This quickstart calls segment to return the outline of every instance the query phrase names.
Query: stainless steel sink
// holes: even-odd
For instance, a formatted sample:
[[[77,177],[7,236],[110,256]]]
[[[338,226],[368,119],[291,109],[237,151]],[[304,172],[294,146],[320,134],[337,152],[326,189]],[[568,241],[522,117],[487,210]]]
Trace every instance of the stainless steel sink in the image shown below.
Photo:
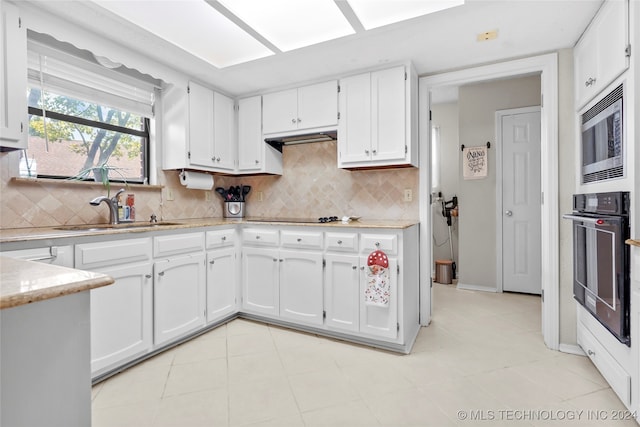
[[[154,223],[148,222],[129,222],[131,223],[107,224],[97,224],[75,225],[71,225],[56,227],[54,228],[58,230],[71,231],[101,231],[119,229],[156,228],[165,226],[180,225],[180,223],[170,222],[158,222]]]

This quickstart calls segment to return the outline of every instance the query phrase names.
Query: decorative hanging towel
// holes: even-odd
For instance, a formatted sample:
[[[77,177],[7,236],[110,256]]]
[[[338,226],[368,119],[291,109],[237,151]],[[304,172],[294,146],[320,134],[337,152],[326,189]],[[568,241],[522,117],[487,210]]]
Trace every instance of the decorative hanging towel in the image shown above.
[[[388,307],[390,298],[390,284],[388,266],[388,258],[386,254],[380,250],[376,250],[368,256],[367,267],[367,280],[364,294],[365,300],[365,304],[380,307]]]
[[[478,146],[474,147],[463,148],[463,178],[466,180],[487,178],[488,168],[487,157],[488,151],[486,146]]]

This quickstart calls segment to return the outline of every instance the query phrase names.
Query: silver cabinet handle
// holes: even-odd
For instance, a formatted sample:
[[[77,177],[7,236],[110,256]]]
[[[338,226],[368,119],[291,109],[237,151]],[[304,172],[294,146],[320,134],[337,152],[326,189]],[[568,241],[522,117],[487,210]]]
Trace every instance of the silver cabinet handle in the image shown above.
[[[157,274],[160,276],[164,276],[165,272],[163,271],[162,271]]]
[[[588,87],[594,85],[596,82],[596,78],[590,77],[585,83],[585,87]]]
[[[260,235],[256,235],[256,239],[260,239]]]
[[[284,259],[279,259],[279,262],[284,262]]]
[[[215,260],[211,260],[209,263],[210,265],[214,265],[215,264]]]
[[[377,150],[373,150],[372,153],[373,155],[377,155]]]
[[[152,275],[150,274],[147,274],[146,273],[145,278],[149,279],[152,278]]]
[[[369,150],[365,150],[365,154],[368,155],[369,155]]]
[[[292,121],[292,124],[296,124],[296,119],[294,118],[290,121]]]
[[[366,269],[364,268],[366,267],[362,266],[359,268],[363,271]]]
[[[277,258],[273,258],[273,262],[277,262],[279,260]]]
[[[224,241],[226,240],[226,236],[222,236],[221,240]]]
[[[594,356],[595,354],[596,353],[591,350],[588,350],[587,352],[589,356]]]
[[[255,160],[255,163],[256,165],[259,164],[259,160]]]
[[[219,157],[217,157],[216,161],[219,162],[221,161],[221,158]]]
[[[299,123],[302,121],[299,117],[297,120],[298,124]]]
[[[353,271],[354,270],[357,270],[357,266],[353,265],[355,266],[352,266]]]
[[[508,210],[506,210],[505,213],[505,215],[511,217],[513,215],[512,211]]]
[[[343,243],[342,240],[338,240],[337,243],[337,244],[341,245]]]
[[[297,238],[297,242],[301,242],[302,240],[302,238]]]

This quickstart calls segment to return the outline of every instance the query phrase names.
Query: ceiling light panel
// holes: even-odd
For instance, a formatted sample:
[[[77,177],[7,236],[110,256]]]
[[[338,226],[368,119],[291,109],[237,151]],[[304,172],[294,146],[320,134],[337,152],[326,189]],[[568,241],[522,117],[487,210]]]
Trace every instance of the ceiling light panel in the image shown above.
[[[354,30],[333,0],[218,0],[218,2],[283,52],[354,34]]]
[[[464,4],[464,0],[347,0],[356,15],[366,30],[425,15]]]
[[[158,1],[148,0],[110,1],[94,0],[95,3],[121,17],[217,67],[222,68],[250,61],[268,56],[274,53],[208,4],[203,0],[172,0]]]

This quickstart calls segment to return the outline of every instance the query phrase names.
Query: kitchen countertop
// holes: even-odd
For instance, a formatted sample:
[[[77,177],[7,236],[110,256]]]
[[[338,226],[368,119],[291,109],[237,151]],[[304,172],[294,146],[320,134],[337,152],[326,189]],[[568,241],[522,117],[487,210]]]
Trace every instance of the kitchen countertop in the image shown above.
[[[640,247],[640,240],[632,239],[627,239],[625,242],[627,245]]]
[[[84,291],[112,284],[114,280],[107,275],[78,270],[42,263],[21,260],[4,257],[0,257],[0,309],[10,308]]]
[[[48,239],[104,235],[109,235],[155,231],[242,224],[255,226],[264,225],[280,225],[310,227],[347,228],[369,228],[392,229],[404,229],[420,223],[416,220],[387,220],[361,219],[344,224],[340,221],[324,223],[306,223],[266,220],[256,217],[248,217],[243,219],[213,218],[188,219],[184,220],[167,220],[166,224],[160,223],[155,225],[150,223],[146,226],[143,222],[137,222],[135,227],[117,228],[107,228],[109,224],[100,224],[90,225],[79,225],[74,227],[69,225],[49,227],[17,228],[9,229],[0,229],[0,243],[28,241]]]

